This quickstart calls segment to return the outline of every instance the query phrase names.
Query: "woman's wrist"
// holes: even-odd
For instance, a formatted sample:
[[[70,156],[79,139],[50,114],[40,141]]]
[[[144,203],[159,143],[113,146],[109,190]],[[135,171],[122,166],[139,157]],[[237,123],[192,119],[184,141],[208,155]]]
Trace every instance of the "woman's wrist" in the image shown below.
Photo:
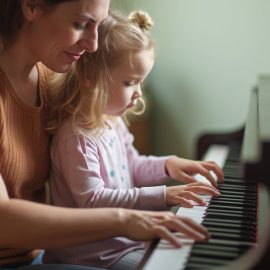
[[[115,225],[115,232],[117,236],[126,236],[127,234],[127,233],[126,229],[128,228],[128,224],[130,219],[130,210],[122,208],[116,208],[114,209],[115,211],[116,222]]]

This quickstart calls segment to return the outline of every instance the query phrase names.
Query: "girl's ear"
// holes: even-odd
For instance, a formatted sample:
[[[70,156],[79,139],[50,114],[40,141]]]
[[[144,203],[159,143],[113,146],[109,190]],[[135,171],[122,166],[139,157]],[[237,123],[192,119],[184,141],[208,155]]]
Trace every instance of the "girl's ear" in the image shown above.
[[[21,1],[22,11],[23,13],[25,18],[29,21],[33,21],[40,12],[40,5],[39,0],[23,0]]]

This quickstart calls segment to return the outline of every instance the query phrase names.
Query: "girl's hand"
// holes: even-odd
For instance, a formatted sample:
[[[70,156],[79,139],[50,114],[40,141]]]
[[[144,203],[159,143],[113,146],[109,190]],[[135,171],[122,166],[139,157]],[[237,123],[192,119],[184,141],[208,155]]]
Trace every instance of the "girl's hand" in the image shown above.
[[[209,235],[206,228],[196,223],[190,218],[181,216],[177,216],[171,212],[162,212],[140,211],[134,210],[122,209],[124,212],[122,216],[124,220],[123,229],[124,236],[137,241],[154,240],[152,239],[160,238],[164,239],[168,241],[172,244],[177,247],[181,247],[181,243],[173,232],[179,232],[184,234],[189,237],[198,241],[203,241],[208,239]]]
[[[191,208],[195,205],[190,201],[192,201],[199,205],[204,206],[205,206],[205,202],[204,201],[198,194],[202,194],[215,196],[219,196],[220,194],[218,190],[214,187],[210,185],[203,183],[196,182],[196,183],[187,184],[183,185],[166,187],[166,200],[167,206],[171,207],[172,206],[179,205],[179,204],[183,207]]]
[[[170,177],[176,180],[186,183],[190,183],[197,182],[197,180],[192,176],[198,173],[207,178],[211,184],[215,187],[217,187],[217,185],[216,181],[210,172],[212,171],[217,177],[217,181],[222,182],[223,180],[224,175],[222,170],[215,162],[209,161],[195,161],[181,158],[174,156],[176,157],[169,158],[165,163],[165,167],[167,172]]]

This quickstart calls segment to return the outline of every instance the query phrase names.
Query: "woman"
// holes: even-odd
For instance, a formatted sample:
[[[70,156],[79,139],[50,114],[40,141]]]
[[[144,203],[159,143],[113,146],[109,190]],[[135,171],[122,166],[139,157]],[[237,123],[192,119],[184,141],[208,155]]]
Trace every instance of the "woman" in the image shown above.
[[[66,1],[48,0],[0,0],[0,7],[0,154],[0,220],[0,269],[9,269],[13,268],[24,269],[85,269],[78,266],[53,265],[29,265],[36,256],[38,248],[48,248],[65,247],[118,236],[124,236],[134,240],[149,240],[159,237],[165,238],[177,246],[180,244],[169,230],[181,230],[185,229],[190,236],[196,238],[200,234],[207,236],[206,230],[197,224],[187,227],[186,220],[175,217],[171,212],[153,212],[119,209],[70,209],[45,205],[45,192],[44,185],[48,176],[49,166],[49,137],[44,128],[46,119],[44,106],[46,99],[46,87],[51,71],[62,73],[68,71],[72,63],[80,58],[85,51],[94,52],[97,48],[98,36],[97,32],[98,26],[108,15],[110,0],[70,0]]]

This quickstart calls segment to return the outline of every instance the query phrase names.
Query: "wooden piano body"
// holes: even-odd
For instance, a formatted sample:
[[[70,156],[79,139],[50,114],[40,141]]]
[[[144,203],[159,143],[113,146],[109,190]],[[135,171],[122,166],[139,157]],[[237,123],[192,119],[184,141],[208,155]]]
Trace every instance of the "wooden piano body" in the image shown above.
[[[171,246],[164,248],[164,240],[160,241],[154,241],[148,251],[141,263],[138,269],[151,270],[159,270],[164,269],[164,264],[160,262],[169,262],[165,269],[199,269],[242,270],[259,270],[266,269],[270,262],[270,207],[268,195],[270,190],[270,76],[259,76],[257,87],[253,89],[251,94],[247,118],[245,125],[240,131],[233,132],[229,134],[207,134],[203,136],[198,140],[197,155],[199,159],[203,159],[203,157],[211,145],[234,145],[235,142],[241,146],[241,150],[238,162],[239,170],[244,181],[248,186],[253,183],[257,187],[256,191],[257,195],[257,202],[256,206],[258,210],[257,219],[257,235],[254,243],[238,256],[220,265],[203,264],[208,259],[208,255],[204,255],[201,265],[199,261],[194,263],[190,263],[193,259],[194,254],[193,250],[197,243],[194,243],[187,255],[185,253],[183,262],[178,262],[183,255],[178,255],[178,251]],[[170,254],[169,259],[161,256],[166,256]],[[211,261],[211,254],[209,254],[209,261]],[[226,180],[226,170],[225,172],[225,182]],[[199,248],[203,249],[203,245]]]

